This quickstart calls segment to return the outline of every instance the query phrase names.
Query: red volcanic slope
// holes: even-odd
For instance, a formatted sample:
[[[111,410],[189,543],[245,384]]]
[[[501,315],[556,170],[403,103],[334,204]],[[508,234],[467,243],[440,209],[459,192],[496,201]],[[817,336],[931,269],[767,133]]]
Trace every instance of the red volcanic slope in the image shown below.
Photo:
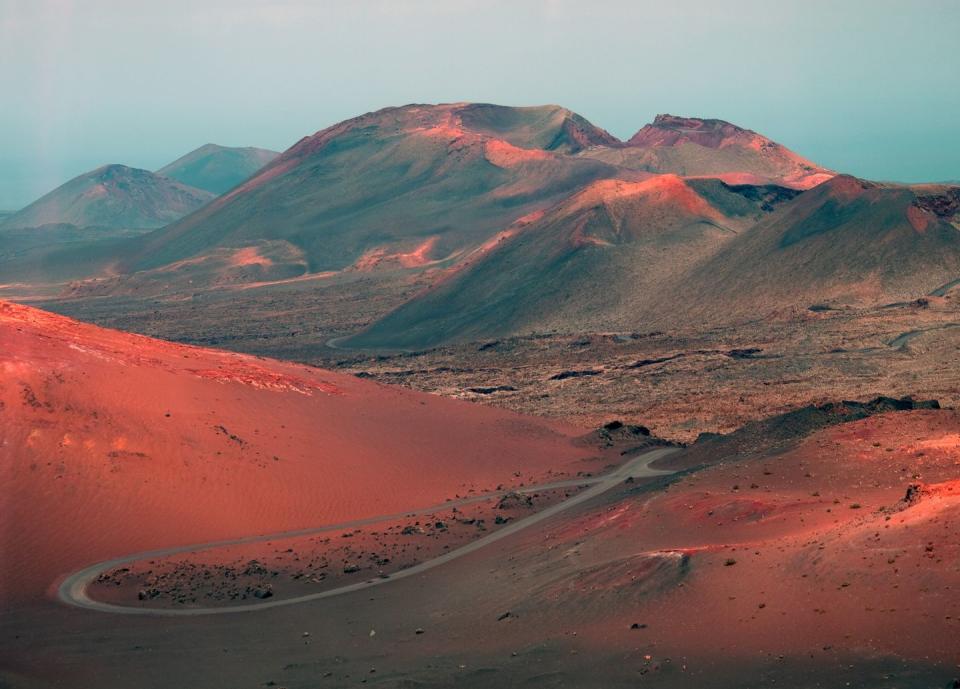
[[[591,451],[571,442],[575,429],[490,408],[370,383],[351,376],[238,354],[200,349],[102,329],[26,307],[0,302],[0,514],[0,600],[36,598],[60,576],[91,562],[146,549],[319,525],[437,504],[458,493],[544,479],[548,471],[569,472],[598,468],[582,461]]]
[[[679,117],[667,114],[656,115],[653,123],[646,125],[629,139],[628,144],[634,146],[673,146],[687,141],[711,148],[719,148],[725,145],[729,145],[739,138],[745,143],[758,142],[764,137],[722,120]]]
[[[933,410],[889,413],[820,430],[790,449],[728,456],[719,450],[699,452],[697,461],[718,462],[653,493],[624,490],[619,498],[519,540],[502,555],[523,575],[496,574],[487,581],[503,593],[496,602],[519,620],[508,648],[524,648],[547,630],[576,630],[581,657],[618,648],[652,654],[656,660],[689,658],[702,667],[708,659],[746,663],[778,658],[812,658],[825,665],[861,657],[944,663],[945,677],[953,677],[956,669],[960,540],[960,416],[954,411]],[[476,638],[502,638],[495,615],[474,608]],[[695,462],[683,453],[666,460],[680,469]],[[468,591],[478,583],[469,579],[460,583]]]
[[[831,178],[835,173],[806,159],[778,143],[751,130],[717,119],[688,118],[662,114],[646,125],[619,148],[596,148],[585,151],[584,155],[607,161],[631,169],[660,173],[674,173],[690,177],[715,177],[732,184],[761,184],[774,183],[798,189],[808,189]]]

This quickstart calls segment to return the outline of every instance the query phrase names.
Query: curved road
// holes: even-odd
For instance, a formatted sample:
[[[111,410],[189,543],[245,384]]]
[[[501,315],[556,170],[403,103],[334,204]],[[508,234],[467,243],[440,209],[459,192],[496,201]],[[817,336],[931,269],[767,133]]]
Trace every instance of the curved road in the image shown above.
[[[58,588],[58,597],[64,603],[77,607],[111,613],[156,616],[190,616],[249,612],[290,605],[331,597],[384,584],[393,580],[414,576],[480,549],[600,495],[630,477],[640,478],[667,475],[675,472],[652,469],[649,465],[656,460],[674,452],[679,448],[666,447],[652,450],[642,454],[609,473],[601,476],[526,487],[513,491],[498,491],[399,514],[379,516],[316,528],[262,535],[137,553],[94,564],[68,576]],[[367,580],[312,594],[227,607],[189,608],[170,609],[131,607],[97,601],[89,597],[86,589],[103,572],[136,561],[248,543],[294,537],[366,525],[388,520],[429,513],[514,492],[530,492],[583,485],[591,487],[565,500],[508,525],[471,543],[383,578]]]

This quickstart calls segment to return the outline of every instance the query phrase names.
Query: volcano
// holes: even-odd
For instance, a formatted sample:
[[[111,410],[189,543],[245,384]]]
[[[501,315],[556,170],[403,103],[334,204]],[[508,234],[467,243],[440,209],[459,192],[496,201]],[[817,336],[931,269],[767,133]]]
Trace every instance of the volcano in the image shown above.
[[[183,184],[219,195],[234,187],[248,178],[279,155],[279,152],[253,147],[226,147],[210,143],[198,148],[157,170],[157,174],[179,181]]]
[[[36,227],[54,224],[67,224],[79,227],[98,227],[128,229],[150,229],[160,227],[193,212],[214,198],[213,194],[145,170],[115,164],[104,166],[74,178],[3,221],[2,229]]]

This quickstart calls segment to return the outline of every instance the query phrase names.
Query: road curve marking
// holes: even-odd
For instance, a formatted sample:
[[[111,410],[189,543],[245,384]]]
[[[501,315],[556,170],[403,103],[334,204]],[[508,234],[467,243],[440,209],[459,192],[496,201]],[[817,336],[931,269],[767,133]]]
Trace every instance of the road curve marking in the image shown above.
[[[57,597],[64,604],[85,609],[117,614],[171,617],[245,613],[324,599],[385,584],[391,581],[417,575],[480,549],[600,495],[630,477],[641,478],[668,475],[676,472],[650,468],[650,463],[679,450],[673,447],[663,447],[646,452],[605,475],[501,491],[448,502],[441,505],[390,515],[377,516],[328,526],[232,539],[142,552],[96,563],[67,576],[57,589]],[[590,485],[586,490],[458,548],[382,578],[371,579],[319,592],[294,597],[226,607],[187,608],[171,609],[134,607],[102,602],[90,598],[87,592],[89,585],[103,572],[135,561],[263,541],[276,540],[353,527],[438,511],[459,505],[484,500],[511,492],[530,492],[582,485]]]

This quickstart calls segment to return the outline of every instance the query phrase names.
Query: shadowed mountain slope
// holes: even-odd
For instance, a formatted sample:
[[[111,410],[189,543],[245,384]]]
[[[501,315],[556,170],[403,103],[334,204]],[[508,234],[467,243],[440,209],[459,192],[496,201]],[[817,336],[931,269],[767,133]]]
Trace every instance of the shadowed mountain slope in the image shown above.
[[[565,332],[656,327],[672,328],[758,317],[786,309],[821,305],[872,306],[920,297],[960,277],[960,236],[956,225],[958,214],[954,188],[880,185],[841,175],[803,194],[778,187],[733,186],[714,180],[690,180],[664,175],[639,183],[608,181],[598,183],[558,206],[462,270],[443,279],[344,344],[372,348],[417,348],[451,342],[549,330]]]
[[[848,176],[840,176],[804,194],[729,243],[672,289],[674,303],[682,306],[692,318],[756,314],[792,306],[806,307],[821,302],[838,305],[877,304],[920,297],[960,276],[960,233],[957,229],[956,189],[874,184]]]
[[[673,175],[661,175],[644,181],[602,180],[590,185],[525,225],[512,228],[500,242],[475,256],[463,266],[358,336],[345,340],[346,347],[422,347],[450,341],[498,336],[548,329],[565,331],[635,327],[651,293],[659,290],[661,285],[717,251],[725,242],[797,192],[781,188],[732,187],[715,180],[687,181]]]

